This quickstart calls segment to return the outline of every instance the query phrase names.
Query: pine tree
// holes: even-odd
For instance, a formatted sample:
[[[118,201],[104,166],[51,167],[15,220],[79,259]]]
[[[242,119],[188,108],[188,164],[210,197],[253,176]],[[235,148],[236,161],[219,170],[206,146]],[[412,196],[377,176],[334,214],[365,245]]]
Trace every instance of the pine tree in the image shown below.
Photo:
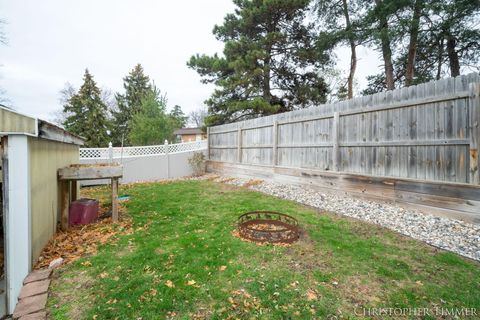
[[[357,47],[361,41],[358,30],[356,30],[356,24],[358,6],[357,1],[337,0],[332,1],[316,0],[313,8],[319,19],[317,23],[322,30],[319,34],[318,43],[326,52],[346,43],[350,49],[350,67],[346,84],[345,93],[342,87],[342,92],[339,98],[352,98],[354,94],[353,90],[357,65]]]
[[[215,27],[213,31],[217,39],[225,43],[223,57],[217,55],[209,56],[197,54],[190,59],[188,66],[196,70],[203,78],[202,83],[214,83],[217,88],[206,103],[209,107],[209,116],[205,119],[208,125],[229,122],[282,112],[325,102],[328,89],[319,73],[324,65],[328,63],[328,57],[316,47],[316,36],[313,25],[307,22],[306,14],[310,0],[233,0],[236,7],[235,13],[226,15],[223,25]]]
[[[107,133],[111,126],[108,117],[108,112],[107,107],[101,99],[101,92],[87,68],[83,78],[83,83],[78,93],[74,94],[66,102],[63,109],[64,114],[68,115],[63,124],[67,130],[86,139],[85,147],[107,147],[110,138]]]
[[[173,109],[170,111],[169,115],[171,119],[174,130],[180,128],[185,127],[186,124],[188,119],[188,116],[186,116],[182,109],[180,105],[175,105]]]
[[[145,97],[142,98],[140,106],[140,111],[134,114],[131,120],[131,125],[128,139],[135,145],[154,145],[163,144],[165,140],[170,140],[173,135],[172,121],[166,113],[166,100],[165,96],[161,96],[158,90],[154,89],[147,93]]]
[[[379,11],[371,7],[369,1],[364,2],[364,8],[369,8],[362,26],[365,31],[365,37],[376,40],[375,26],[381,14],[387,14],[389,18],[389,36],[393,43],[392,58],[394,72],[393,77],[396,87],[407,86],[429,81],[433,79],[439,79],[444,76],[456,76],[469,70],[479,71],[478,64],[480,57],[477,53],[480,49],[480,33],[478,21],[480,13],[480,7],[478,1],[464,0],[406,0],[400,1],[382,0],[384,11]],[[370,94],[387,89],[385,74],[376,74],[368,77],[369,84],[362,94]]]
[[[143,67],[138,63],[123,80],[124,82],[123,86],[125,91],[124,95],[117,93],[115,96],[117,103],[117,109],[112,111],[115,126],[113,136],[115,145],[119,145],[123,140],[124,145],[130,145],[129,134],[131,130],[131,123],[133,116],[141,110],[142,100],[152,93],[153,88],[149,78],[146,74],[145,76]]]

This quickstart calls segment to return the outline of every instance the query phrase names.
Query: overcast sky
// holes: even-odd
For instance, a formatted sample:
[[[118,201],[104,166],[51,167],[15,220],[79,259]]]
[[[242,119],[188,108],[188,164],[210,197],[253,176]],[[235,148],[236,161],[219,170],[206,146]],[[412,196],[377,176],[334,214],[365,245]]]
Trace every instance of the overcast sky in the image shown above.
[[[214,25],[222,23],[223,17],[235,8],[230,0],[182,0],[170,1],[148,0],[21,0],[0,0],[0,18],[7,22],[3,27],[9,44],[0,47],[0,87],[4,89],[10,105],[19,111],[50,120],[52,113],[60,109],[59,92],[67,81],[79,88],[85,68],[89,69],[100,86],[116,91],[122,91],[122,79],[138,62],[143,65],[146,73],[167,96],[169,108],[177,104],[187,113],[200,107],[212,91],[213,87],[199,83],[200,78],[195,71],[187,68],[186,61],[195,53],[211,54],[222,51],[223,45],[214,38],[212,31]],[[368,74],[374,73],[380,63],[376,54],[360,48],[359,56],[358,77],[360,85],[364,85],[363,78]],[[347,67],[349,59],[349,50],[340,50],[341,66]]]

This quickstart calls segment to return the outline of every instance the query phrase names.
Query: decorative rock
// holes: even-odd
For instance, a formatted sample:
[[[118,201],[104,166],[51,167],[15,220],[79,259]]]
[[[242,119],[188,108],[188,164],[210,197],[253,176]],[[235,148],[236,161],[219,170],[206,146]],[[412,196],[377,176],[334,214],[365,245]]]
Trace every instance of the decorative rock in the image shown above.
[[[50,262],[49,267],[49,269],[54,269],[58,268],[63,264],[64,260],[64,259],[60,257],[61,258],[58,258]]]
[[[46,279],[46,280],[37,281],[25,284],[22,288],[19,297],[19,299],[23,299],[32,296],[38,295],[44,293],[46,293],[49,287],[50,283],[50,279]]]
[[[391,203],[381,203],[362,199],[354,198],[343,192],[330,193],[320,192],[310,187],[302,186],[302,187],[286,184],[272,183],[263,181],[263,183],[249,186],[250,189],[278,197],[298,202],[309,206],[383,226],[399,233],[427,243],[433,246],[456,253],[469,258],[480,261],[480,225],[468,223],[458,220],[430,215],[414,210],[408,210]],[[224,176],[207,175],[200,177],[200,180],[210,180],[239,186],[243,186],[250,179],[231,178]]]
[[[26,284],[31,282],[44,280],[49,278],[52,272],[52,269],[43,269],[41,270],[36,270],[32,272],[24,279],[23,284]]]
[[[16,306],[13,315],[14,320],[27,315],[39,312],[44,310],[47,300],[48,293],[43,293],[45,294],[37,295],[32,297],[28,297],[21,300],[19,302]]]

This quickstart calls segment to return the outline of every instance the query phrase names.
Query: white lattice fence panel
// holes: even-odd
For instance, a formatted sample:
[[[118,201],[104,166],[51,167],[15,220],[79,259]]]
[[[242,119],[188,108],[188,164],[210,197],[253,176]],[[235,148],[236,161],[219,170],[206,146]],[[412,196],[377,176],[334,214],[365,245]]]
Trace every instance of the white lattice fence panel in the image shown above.
[[[108,148],[80,148],[80,158],[83,159],[101,159],[103,158],[108,159]]]
[[[163,145],[155,145],[155,146],[133,147],[124,147],[122,152],[122,148],[113,148],[113,156],[114,158],[127,157],[144,156],[164,154],[165,152],[165,146]]]
[[[206,140],[201,140],[203,141],[199,141],[184,143],[174,144],[168,145],[169,149],[169,153],[187,152],[192,151],[203,149],[207,148],[207,144]]]
[[[114,159],[133,157],[148,156],[159,155],[168,153],[175,153],[186,152],[205,149],[207,148],[207,141],[205,140],[192,142],[175,144],[163,145],[128,147],[121,148],[117,147],[111,149],[112,155]],[[80,148],[80,159],[109,159],[110,152],[109,148]]]

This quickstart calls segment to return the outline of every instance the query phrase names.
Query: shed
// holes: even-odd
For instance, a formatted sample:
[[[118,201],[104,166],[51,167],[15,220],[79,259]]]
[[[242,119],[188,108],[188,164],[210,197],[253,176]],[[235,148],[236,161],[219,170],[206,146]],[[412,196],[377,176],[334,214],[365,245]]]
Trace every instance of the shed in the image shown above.
[[[2,228],[0,235],[0,249],[5,254],[0,277],[0,317],[13,312],[24,278],[31,270],[42,250],[56,230],[60,215],[59,200],[60,196],[57,175],[57,169],[79,162],[79,148],[84,142],[82,138],[71,134],[59,127],[35,117],[25,115],[4,107],[0,105],[0,180],[1,196],[0,215]],[[70,191],[76,194],[78,190]]]

